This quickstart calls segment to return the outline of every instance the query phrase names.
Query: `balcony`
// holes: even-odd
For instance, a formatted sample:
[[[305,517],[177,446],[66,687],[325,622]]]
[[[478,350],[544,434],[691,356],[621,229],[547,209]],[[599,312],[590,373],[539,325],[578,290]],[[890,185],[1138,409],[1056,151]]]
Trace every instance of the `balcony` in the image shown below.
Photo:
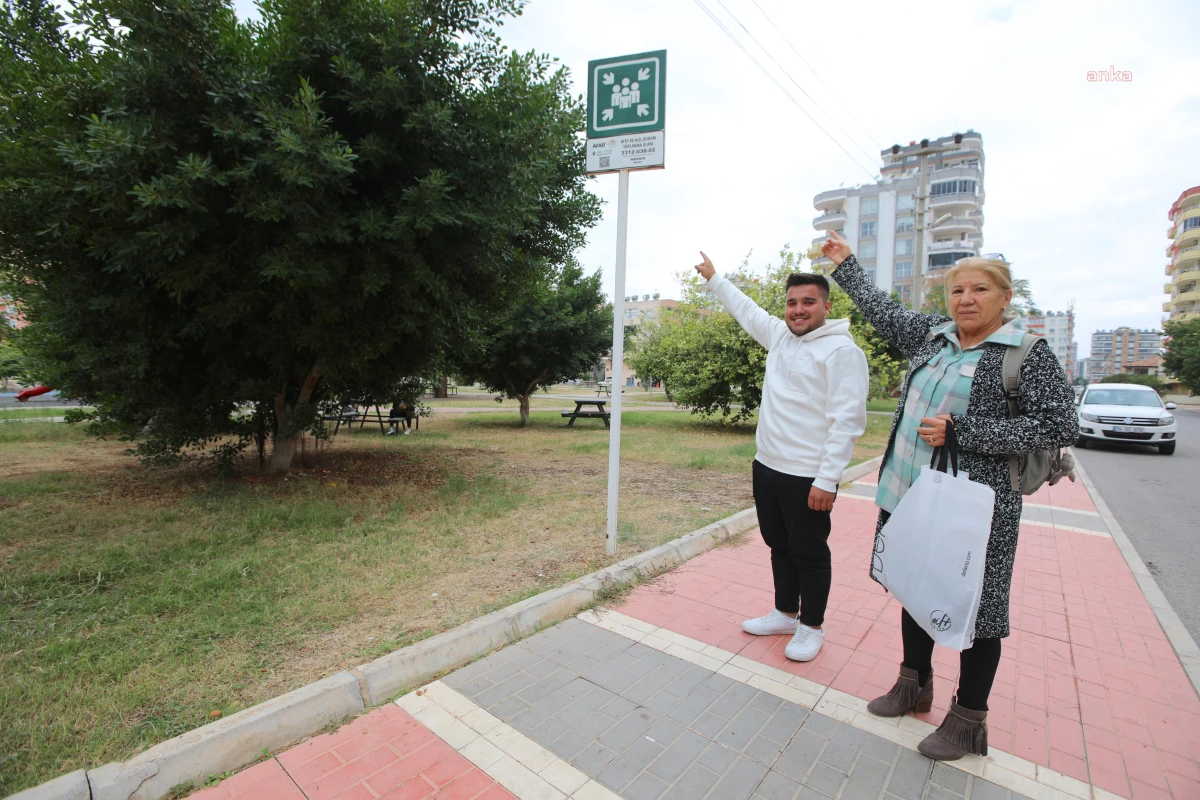
[[[952,208],[957,207],[974,209],[978,208],[980,201],[979,196],[971,192],[959,192],[961,193],[945,194],[930,198],[929,205],[933,208]]]
[[[982,222],[982,218],[971,216],[954,216],[934,229],[939,233],[979,233]]]
[[[1190,303],[1200,302],[1200,290],[1190,290],[1192,291],[1181,292],[1173,296],[1170,302],[1175,305]]]
[[[1181,249],[1174,257],[1172,263],[1176,269],[1185,264],[1190,264],[1200,260],[1200,244]]]
[[[1164,285],[1164,294],[1171,294],[1174,283],[1169,282]]]
[[[817,229],[831,230],[843,228],[847,218],[844,210],[840,209],[835,211],[818,216],[813,221],[813,227]]]
[[[1163,312],[1170,312],[1172,307],[1172,301],[1165,301],[1163,304]]]
[[[1180,312],[1171,314],[1169,318],[1171,322],[1180,322],[1187,321],[1191,319],[1200,318],[1200,312]]]
[[[827,211],[829,210],[828,206],[835,206],[841,209],[849,195],[849,190],[844,188],[818,193],[814,198],[814,205],[818,210]]]
[[[966,252],[971,251],[975,251],[980,247],[978,243],[967,240],[954,240],[952,241],[934,242],[929,245],[929,252],[960,251]],[[941,227],[936,230],[941,231]]]

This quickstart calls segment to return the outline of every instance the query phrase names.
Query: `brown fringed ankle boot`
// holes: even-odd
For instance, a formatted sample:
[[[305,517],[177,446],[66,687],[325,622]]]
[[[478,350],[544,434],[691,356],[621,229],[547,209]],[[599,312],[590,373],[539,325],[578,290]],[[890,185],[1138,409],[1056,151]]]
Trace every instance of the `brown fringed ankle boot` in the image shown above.
[[[899,676],[896,683],[888,693],[870,702],[867,707],[868,711],[876,716],[887,717],[900,717],[911,711],[923,714],[931,709],[933,700],[933,686],[932,673],[924,686],[918,685],[918,671],[901,666]]]
[[[957,760],[967,754],[987,756],[987,727],[986,722],[987,712],[968,709],[958,705],[956,698],[952,703],[941,726],[918,744],[919,752],[929,758],[941,761]]]

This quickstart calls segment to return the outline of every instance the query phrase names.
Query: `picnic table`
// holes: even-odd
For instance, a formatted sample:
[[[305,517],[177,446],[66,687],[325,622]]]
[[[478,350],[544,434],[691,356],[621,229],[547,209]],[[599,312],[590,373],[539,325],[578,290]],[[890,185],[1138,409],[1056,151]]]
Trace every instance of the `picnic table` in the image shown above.
[[[560,413],[563,418],[570,418],[567,427],[572,427],[577,419],[601,418],[604,422],[606,428],[610,427],[610,412],[605,410],[606,400],[575,399],[576,407],[574,411],[565,411]],[[584,406],[595,406],[597,410],[593,411],[583,411]]]
[[[390,414],[382,411],[380,404],[362,403],[348,404],[338,413],[323,416],[322,421],[335,423],[334,436],[338,433],[342,425],[352,428],[354,422],[358,421],[360,431],[368,421],[379,424],[381,433],[386,433],[387,428],[391,423]],[[414,427],[419,431],[419,414],[413,414]],[[397,423],[402,422],[403,418],[398,418]],[[373,405],[375,411],[371,410]]]
[[[611,383],[607,382],[601,382],[597,384],[597,398],[603,393],[611,397]]]

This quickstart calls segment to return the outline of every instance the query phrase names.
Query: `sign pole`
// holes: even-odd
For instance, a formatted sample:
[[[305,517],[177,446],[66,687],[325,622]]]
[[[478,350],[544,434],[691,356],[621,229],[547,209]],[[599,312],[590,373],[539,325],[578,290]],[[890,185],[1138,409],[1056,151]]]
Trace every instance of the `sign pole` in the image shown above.
[[[620,444],[623,374],[624,310],[627,238],[628,224],[629,169],[621,169],[619,175],[618,210],[613,312],[612,385],[609,455],[607,525],[606,553],[610,555],[615,555],[618,535],[618,498],[620,463]]]

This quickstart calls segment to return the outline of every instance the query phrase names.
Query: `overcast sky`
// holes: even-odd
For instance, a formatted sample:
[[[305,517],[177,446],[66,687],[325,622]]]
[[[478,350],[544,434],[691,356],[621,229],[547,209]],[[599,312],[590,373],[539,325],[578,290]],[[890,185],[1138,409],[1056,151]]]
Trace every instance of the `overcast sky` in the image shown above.
[[[1005,252],[1017,276],[1031,278],[1036,301],[1047,310],[1062,310],[1074,299],[1081,356],[1088,354],[1091,331],[1125,325],[1156,328],[1161,326],[1168,208],[1184,189],[1200,184],[1200,56],[1191,43],[1200,25],[1200,2],[948,2],[912,5],[889,2],[801,2],[782,0],[531,0],[523,16],[505,25],[501,34],[510,47],[556,55],[570,70],[579,94],[585,94],[588,59],[667,49],[666,170],[632,173],[626,293],[679,295],[674,273],[691,268],[703,248],[721,269],[735,267],[749,252],[752,266],[763,267],[787,243],[804,252],[814,238],[812,198],[819,191],[872,181],[883,146],[973,129],[982,134],[986,158],[984,252]],[[592,190],[605,201],[604,219],[592,232],[580,258],[588,268],[603,268],[606,291],[613,290],[617,177],[611,174],[591,180]],[[705,14],[705,5],[855,159],[847,155]],[[1131,82],[1089,83],[1087,73],[1111,68],[1132,73]],[[253,3],[237,0],[239,11],[249,13]]]

